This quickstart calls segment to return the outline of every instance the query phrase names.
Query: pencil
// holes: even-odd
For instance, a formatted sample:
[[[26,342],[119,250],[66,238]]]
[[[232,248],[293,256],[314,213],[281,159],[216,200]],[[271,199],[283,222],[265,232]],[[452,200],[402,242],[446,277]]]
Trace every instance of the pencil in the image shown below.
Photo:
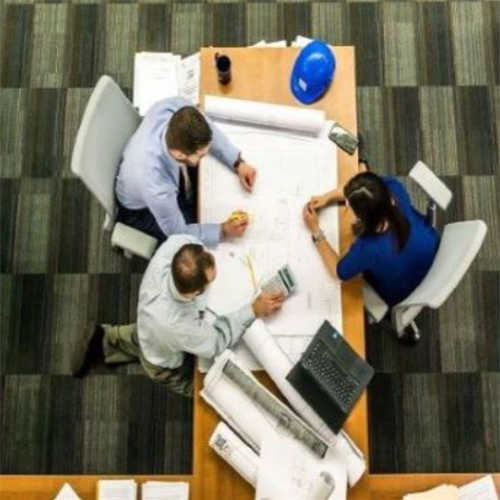
[[[256,292],[258,288],[254,271],[251,259],[249,255],[246,256],[247,263],[250,273],[251,279],[255,290]]]

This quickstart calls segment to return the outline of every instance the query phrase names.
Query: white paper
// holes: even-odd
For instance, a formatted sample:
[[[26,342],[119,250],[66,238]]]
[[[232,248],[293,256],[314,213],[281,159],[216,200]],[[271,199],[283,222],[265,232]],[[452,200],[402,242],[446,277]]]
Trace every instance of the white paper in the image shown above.
[[[184,482],[167,482],[152,481],[142,484],[142,500],[188,500],[189,496],[189,484]]]
[[[141,116],[145,115],[151,106],[157,102],[165,98],[179,95],[179,74],[178,67],[180,63],[180,56],[176,56],[170,53],[141,52],[135,55],[134,79],[134,90],[133,101]]]
[[[136,500],[137,494],[137,483],[133,480],[100,480],[98,483],[98,494],[97,496],[98,500]]]
[[[80,498],[73,489],[68,483],[65,483],[54,500],[81,500]]]
[[[259,460],[258,477],[255,500],[280,500],[284,499],[305,500],[345,500],[347,493],[347,480],[345,462],[333,454],[329,454],[323,459],[319,459],[299,442],[285,435],[279,435],[273,432],[265,436]],[[328,474],[333,480],[333,492],[331,485],[326,484],[323,478],[324,473]]]
[[[319,134],[323,127],[325,122],[325,112],[320,110],[306,109],[293,106],[288,106],[272,104],[256,101],[233,99],[215,96],[205,96],[205,112],[210,116],[217,119],[246,123],[288,130],[292,130],[304,132],[314,135]]]
[[[200,83],[200,54],[197,53],[182,60],[180,66],[179,85],[180,95],[191,102],[194,105],[198,105],[200,101],[199,97]]]
[[[459,500],[499,500],[499,499],[493,479],[491,475],[487,475],[487,476],[472,482],[459,488],[459,492],[458,496]]]
[[[441,485],[430,490],[424,492],[416,493],[405,495],[403,500],[458,500],[458,487],[451,485]]]
[[[291,45],[293,47],[304,47],[306,46],[313,41],[315,41],[313,39],[298,35]]]
[[[259,456],[224,423],[220,422],[215,429],[209,441],[210,447],[227,462],[248,482],[255,487],[257,482]]]
[[[285,345],[293,335],[311,338],[326,318],[342,332],[341,285],[328,274],[302,220],[302,207],[312,196],[325,191],[327,186],[334,188],[337,184],[337,151],[335,145],[327,140],[298,138],[292,135],[273,134],[249,127],[237,128],[218,122],[219,126],[243,152],[246,160],[258,169],[257,181],[253,192],[249,194],[243,191],[236,176],[212,157],[204,159],[200,174],[202,193],[200,211],[202,222],[224,221],[233,210],[241,209],[250,214],[250,224],[244,237],[234,241],[234,245],[240,249],[242,254],[250,255],[261,282],[285,264],[289,265],[297,279],[297,289],[285,302],[281,311],[265,320],[269,329],[275,337],[285,337],[280,344],[293,362],[301,355],[297,351],[297,342],[288,349]],[[328,239],[334,248],[338,248],[338,207],[331,207],[321,212],[320,220]],[[220,196],[222,186],[225,196]]]

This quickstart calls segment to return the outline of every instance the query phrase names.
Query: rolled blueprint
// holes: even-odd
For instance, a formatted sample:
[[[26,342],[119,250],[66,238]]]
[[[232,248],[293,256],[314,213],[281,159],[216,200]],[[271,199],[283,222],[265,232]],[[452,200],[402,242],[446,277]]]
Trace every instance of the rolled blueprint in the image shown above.
[[[351,487],[357,482],[366,470],[363,454],[352,441],[343,431],[336,436],[317,414],[285,378],[292,368],[292,364],[270,334],[261,320],[257,319],[243,336],[243,340],[251,352],[264,368],[291,405],[304,420],[309,423],[315,431],[332,446],[332,451],[344,454],[347,464],[348,480]]]
[[[229,358],[223,370],[224,374],[242,390],[250,399],[275,418],[281,427],[284,429],[296,439],[301,442],[320,458],[324,457],[328,449],[328,444],[299,417],[287,406],[280,401],[252,376],[250,372],[245,370]]]
[[[216,119],[245,123],[269,127],[302,132],[317,135],[321,132],[325,124],[326,120],[324,111],[298,108],[299,107],[271,104],[262,102],[228,98],[213,96],[205,96],[205,112],[210,116]]]
[[[259,456],[224,423],[220,422],[217,426],[209,441],[209,445],[215,450],[217,454],[227,462],[248,482],[255,487],[257,482]]]

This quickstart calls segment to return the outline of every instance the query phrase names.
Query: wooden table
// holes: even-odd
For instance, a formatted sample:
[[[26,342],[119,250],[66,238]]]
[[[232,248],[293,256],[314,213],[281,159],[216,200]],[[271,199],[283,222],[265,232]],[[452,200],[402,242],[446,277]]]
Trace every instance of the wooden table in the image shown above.
[[[222,87],[217,83],[213,60],[216,48],[202,49],[202,94],[220,95],[229,97],[251,99],[273,103],[301,106],[293,97],[289,89],[290,72],[298,49],[248,49],[238,48],[216,49],[231,57],[233,68],[233,81],[228,86]],[[191,500],[249,500],[254,498],[254,489],[209,448],[208,439],[220,418],[196,395],[194,418],[194,455],[193,474],[185,476],[133,476],[139,482],[150,480],[188,481],[191,487]],[[443,483],[461,485],[480,477],[485,474],[425,474],[375,475],[367,473],[349,493],[349,500],[383,500],[400,499],[407,492],[422,491]],[[52,500],[64,482],[70,482],[83,500],[94,500],[97,480],[104,476],[1,476],[0,481],[0,500]],[[326,110],[328,118],[336,119],[353,132],[357,132],[354,47],[336,47],[337,70],[334,82],[326,96],[310,107]],[[344,333],[349,342],[360,355],[364,356],[364,329],[361,285],[359,279],[342,285],[342,298]],[[366,396],[362,396],[348,420],[345,429],[368,458],[368,436]],[[339,149],[339,179],[342,184],[357,171],[357,156],[350,157]],[[346,212],[341,211],[340,230],[340,244],[343,251],[351,243],[350,224]],[[273,389],[272,383],[266,376],[259,376],[264,384]],[[495,484],[500,492],[500,474],[494,474]],[[197,388],[201,388],[202,378],[198,373],[195,380]]]

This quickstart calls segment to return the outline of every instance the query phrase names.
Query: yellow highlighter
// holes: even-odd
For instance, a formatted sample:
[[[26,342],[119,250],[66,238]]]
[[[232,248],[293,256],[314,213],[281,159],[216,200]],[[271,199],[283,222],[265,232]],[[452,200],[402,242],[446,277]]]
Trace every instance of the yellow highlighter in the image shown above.
[[[246,212],[242,211],[235,211],[233,212],[232,212],[228,220],[235,221],[242,219],[250,217],[249,216]]]

